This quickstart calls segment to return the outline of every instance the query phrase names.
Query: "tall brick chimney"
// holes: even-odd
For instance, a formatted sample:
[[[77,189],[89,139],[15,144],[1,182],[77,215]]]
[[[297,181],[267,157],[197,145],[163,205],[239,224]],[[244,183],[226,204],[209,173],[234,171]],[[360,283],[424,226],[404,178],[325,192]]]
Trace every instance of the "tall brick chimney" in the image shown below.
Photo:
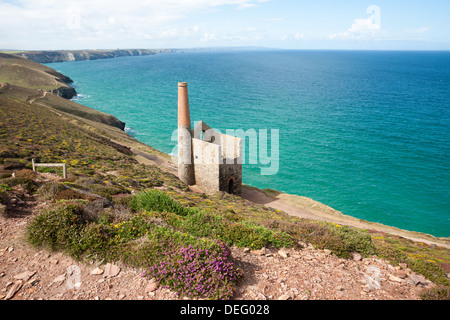
[[[194,164],[193,157],[192,138],[191,123],[190,119],[189,104],[187,86],[187,82],[179,82],[178,85],[178,177],[184,182],[189,185],[195,185]]]

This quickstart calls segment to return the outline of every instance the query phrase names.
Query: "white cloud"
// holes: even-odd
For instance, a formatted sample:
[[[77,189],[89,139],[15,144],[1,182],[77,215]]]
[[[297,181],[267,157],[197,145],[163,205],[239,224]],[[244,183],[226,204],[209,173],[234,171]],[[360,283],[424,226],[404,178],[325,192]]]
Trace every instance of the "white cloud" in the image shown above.
[[[350,28],[344,32],[330,35],[330,39],[356,40],[366,40],[377,39],[381,32],[381,24],[380,22],[381,18],[380,7],[371,5],[366,9],[367,13],[373,13],[370,17],[364,19],[360,18],[355,19]]]
[[[229,5],[237,8],[250,7],[265,0],[140,0],[81,0],[77,1],[65,0],[19,0],[15,3],[0,2],[0,48],[18,48],[29,46],[44,48],[56,45],[60,46],[74,39],[94,44],[100,47],[109,44],[115,47],[124,41],[147,39],[175,39],[179,37],[189,37],[200,31],[199,24],[194,21],[185,21],[191,14],[204,14],[217,10],[222,6]],[[108,37],[114,39],[114,43],[107,41]]]

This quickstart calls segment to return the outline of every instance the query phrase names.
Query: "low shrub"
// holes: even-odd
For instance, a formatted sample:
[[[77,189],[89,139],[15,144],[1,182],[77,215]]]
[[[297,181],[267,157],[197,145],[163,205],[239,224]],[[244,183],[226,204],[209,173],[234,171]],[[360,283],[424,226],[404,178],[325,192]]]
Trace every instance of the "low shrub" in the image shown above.
[[[119,260],[130,266],[146,268],[145,276],[156,278],[160,283],[183,295],[208,299],[228,299],[233,296],[236,283],[241,278],[242,272],[235,268],[229,248],[221,241],[204,238],[200,239],[192,235],[174,230],[153,214],[141,213],[121,222],[114,221],[114,216],[109,213],[101,213],[95,221],[89,221],[83,218],[83,206],[77,203],[63,202],[53,205],[35,217],[27,226],[27,239],[32,245],[48,247],[53,250],[60,250],[80,260],[88,257],[113,261]]]
[[[431,281],[438,284],[444,285],[450,288],[450,280],[447,275],[447,272],[437,264],[433,262],[427,261],[423,259],[415,259],[409,258],[407,264],[410,269],[417,273],[421,274]]]
[[[10,192],[10,187],[0,184],[0,216],[3,216],[6,212],[6,206],[3,204],[6,204],[9,198],[8,193],[9,190]]]
[[[2,184],[4,183],[0,184],[0,192],[4,192],[5,193],[7,191],[11,191],[12,189],[11,187],[6,184]]]
[[[365,257],[376,254],[376,249],[369,234],[363,232],[349,227],[337,225],[332,223],[327,223],[327,228],[330,229],[332,234],[337,236],[340,240],[341,245],[335,247],[334,251],[336,255],[347,258],[350,258],[352,252],[357,252]]]
[[[435,283],[446,287],[450,287],[450,280],[447,276],[447,271],[436,263],[428,261],[423,258],[416,259],[409,255],[407,253],[396,247],[383,242],[377,242],[377,250],[376,254],[381,258],[385,259],[389,261],[394,265],[398,265],[400,263],[406,263],[411,270],[419,274],[421,274],[429,280]]]
[[[287,220],[278,219],[262,220],[262,224],[272,230],[278,230],[290,236],[297,241],[307,243],[311,243],[315,248],[322,249],[327,249],[332,251],[336,255],[343,258],[351,258],[351,252],[357,252],[364,256],[368,256],[376,253],[376,249],[372,242],[370,235],[358,230],[352,228],[331,223],[298,218]]]
[[[110,226],[99,223],[89,223],[79,232],[78,242],[73,244],[69,254],[76,259],[80,260],[85,256],[93,257],[100,260],[103,259],[108,259],[109,261],[113,261],[119,258],[120,256],[116,254],[115,255],[111,254],[115,252],[119,245],[117,240],[114,236],[114,233]]]
[[[185,207],[160,190],[151,189],[139,193],[132,198],[129,203],[131,208],[137,211],[148,211],[167,212],[171,212],[181,216],[185,216],[198,211],[192,208]]]
[[[90,200],[96,199],[94,197],[71,189],[66,189],[57,193],[54,197],[54,199],[55,201],[66,200],[81,199]]]
[[[137,214],[126,220],[121,221],[117,223],[110,223],[110,225],[113,230],[111,233],[114,237],[118,238],[119,241],[124,242],[137,239],[146,235],[154,228],[154,223],[152,219],[148,215],[142,214]]]
[[[12,176],[12,173],[3,173],[1,174],[0,175],[0,179],[3,179],[8,178]]]
[[[117,204],[128,206],[130,206],[130,202],[133,196],[129,194],[117,194],[112,197],[112,201]]]
[[[426,290],[420,293],[420,298],[423,300],[450,300],[450,287],[448,286],[438,286],[438,287]]]
[[[24,177],[11,177],[3,179],[0,182],[3,185],[5,185],[11,188],[14,187],[19,186],[23,188],[26,192],[32,193],[36,191],[37,189],[37,184],[34,180]]]
[[[34,218],[27,226],[27,232],[26,230],[27,239],[32,245],[47,247],[53,250],[59,250],[70,253],[73,251],[73,245],[78,243],[79,236],[83,226],[83,222],[81,217],[82,208],[78,204],[64,203],[63,204],[52,206],[48,208]]]
[[[270,230],[262,226],[255,225],[238,222],[230,221],[221,216],[200,211],[197,211],[185,216],[180,216],[169,212],[157,213],[151,213],[151,214],[164,220],[172,227],[182,232],[184,232],[198,238],[203,238],[207,237],[211,239],[216,239],[224,242],[229,245],[234,245],[238,247],[246,247],[258,249],[264,246],[268,246],[272,245],[276,247],[292,247],[295,243],[294,239],[289,235],[283,232]]]
[[[163,228],[158,228],[152,235],[153,241],[158,243],[162,250],[159,257],[148,264],[147,270],[143,275],[149,278],[155,278],[161,285],[166,286],[177,293],[182,296],[193,297],[205,299],[230,299],[234,294],[234,286],[238,283],[242,276],[242,271],[234,266],[230,250],[223,242],[204,239],[199,241],[181,233],[169,233]]]
[[[61,183],[57,182],[48,182],[40,187],[38,190],[38,195],[41,199],[46,200],[50,200],[54,199],[57,194],[62,191],[66,189],[65,185]]]
[[[37,173],[32,170],[27,169],[23,169],[21,170],[16,172],[15,175],[17,177],[21,177],[33,180],[38,178],[38,177]]]
[[[111,200],[113,195],[114,195],[126,193],[128,192],[127,190],[120,186],[112,185],[108,185],[94,184],[89,186],[89,189],[93,192],[101,196],[105,197]]]

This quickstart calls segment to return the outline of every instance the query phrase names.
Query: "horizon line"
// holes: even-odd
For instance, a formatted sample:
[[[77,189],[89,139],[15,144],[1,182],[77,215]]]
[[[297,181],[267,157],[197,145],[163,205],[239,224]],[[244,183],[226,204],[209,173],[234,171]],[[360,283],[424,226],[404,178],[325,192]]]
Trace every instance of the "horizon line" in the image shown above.
[[[16,52],[28,52],[51,51],[79,51],[90,50],[94,51],[119,50],[174,50],[179,51],[184,50],[188,51],[199,50],[250,50],[273,51],[431,51],[448,52],[450,49],[423,49],[425,48],[417,49],[399,49],[379,48],[381,49],[373,48],[369,49],[359,48],[284,48],[274,47],[252,46],[210,46],[208,47],[158,47],[154,48],[148,47],[140,47],[106,48],[89,48],[67,49],[18,49],[0,48],[0,51],[5,53],[9,51]]]

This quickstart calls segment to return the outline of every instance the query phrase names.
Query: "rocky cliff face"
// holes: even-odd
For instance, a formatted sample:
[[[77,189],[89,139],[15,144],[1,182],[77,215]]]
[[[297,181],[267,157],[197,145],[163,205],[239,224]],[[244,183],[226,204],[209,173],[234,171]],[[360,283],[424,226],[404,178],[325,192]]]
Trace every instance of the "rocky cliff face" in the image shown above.
[[[163,50],[137,49],[119,49],[115,50],[81,50],[65,51],[67,50],[59,51],[28,51],[17,53],[20,56],[39,63],[48,63],[70,61],[90,60],[105,59],[127,56],[134,56],[153,55],[159,52],[169,52],[173,51],[169,49]]]
[[[71,99],[77,95],[77,94],[74,88],[69,86],[63,86],[55,90],[52,90],[52,93],[57,94],[57,95],[66,99]]]

